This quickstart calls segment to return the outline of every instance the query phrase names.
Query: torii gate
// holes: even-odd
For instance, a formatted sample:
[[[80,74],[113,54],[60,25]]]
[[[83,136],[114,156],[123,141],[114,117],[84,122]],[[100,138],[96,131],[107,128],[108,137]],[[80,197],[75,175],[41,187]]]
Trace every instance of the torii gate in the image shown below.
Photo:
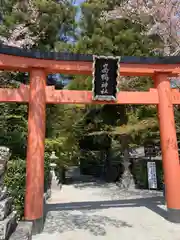
[[[92,101],[92,91],[56,90],[52,87],[46,86],[46,76],[50,73],[79,74],[92,75],[92,64],[93,58],[91,55],[87,55],[56,53],[45,53],[26,51],[14,47],[1,46],[0,51],[0,70],[30,72],[30,86],[21,85],[19,89],[0,89],[0,102],[10,102],[29,103],[28,128],[28,144],[27,148],[26,177],[25,212],[25,220],[38,221],[43,215],[44,167],[44,154],[45,124],[46,118],[45,114],[46,104],[50,103],[59,104],[103,104],[106,102]],[[170,89],[170,83],[168,77],[172,76],[176,76],[180,74],[180,57],[165,57],[161,58],[145,57],[122,57],[120,63],[120,74],[123,76],[151,76],[154,81],[155,87],[146,92],[119,92],[117,96],[117,101],[108,102],[108,104],[154,104],[158,106],[159,123],[160,129],[161,144],[166,190],[166,196],[169,220],[173,222],[180,222],[180,166],[174,117],[173,104],[180,104],[180,91]]]

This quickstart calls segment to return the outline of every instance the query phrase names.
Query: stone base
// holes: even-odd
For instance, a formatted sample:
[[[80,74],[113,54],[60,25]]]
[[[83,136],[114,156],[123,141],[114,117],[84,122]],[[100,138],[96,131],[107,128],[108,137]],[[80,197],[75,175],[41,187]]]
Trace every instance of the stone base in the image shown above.
[[[42,232],[44,227],[44,217],[43,217],[39,219],[37,219],[32,221],[32,233],[33,235],[38,234]]]
[[[131,173],[129,172],[131,171],[127,171],[125,172],[124,172],[119,183],[118,182],[118,186],[122,189],[134,189],[136,188],[135,185],[133,177]]]
[[[23,222],[19,222],[17,227],[15,231],[11,236],[9,239],[10,240],[31,240],[32,238],[32,226],[33,226],[32,222],[28,222],[22,221]]]
[[[169,209],[168,207],[167,212],[167,220],[173,223],[180,223],[180,209]]]
[[[16,229],[17,223],[16,216],[16,212],[12,212],[5,220],[1,221],[0,222],[0,240],[7,240],[14,231]]]
[[[0,201],[5,199],[6,197],[7,199],[8,193],[8,192],[6,188],[0,188]]]
[[[46,217],[46,199],[45,195],[47,194],[44,194],[44,202],[43,215],[40,219],[32,220],[26,220],[26,222],[31,222],[32,226],[32,234],[35,235],[41,233],[43,230]]]
[[[51,199],[51,189],[48,189],[46,193],[44,193],[44,200],[47,201],[50,197]]]

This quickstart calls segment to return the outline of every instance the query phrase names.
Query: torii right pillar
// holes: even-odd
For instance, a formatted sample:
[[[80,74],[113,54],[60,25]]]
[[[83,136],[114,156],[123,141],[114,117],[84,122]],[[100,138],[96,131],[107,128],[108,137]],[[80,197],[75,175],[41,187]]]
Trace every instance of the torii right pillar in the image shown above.
[[[165,193],[166,196],[168,220],[176,223],[180,223],[180,166],[177,141],[176,130],[174,115],[174,111],[172,101],[171,92],[170,81],[167,73],[157,73],[154,79],[156,88],[157,88],[159,98],[158,111],[159,122],[160,132],[161,146],[163,166],[164,171]]]

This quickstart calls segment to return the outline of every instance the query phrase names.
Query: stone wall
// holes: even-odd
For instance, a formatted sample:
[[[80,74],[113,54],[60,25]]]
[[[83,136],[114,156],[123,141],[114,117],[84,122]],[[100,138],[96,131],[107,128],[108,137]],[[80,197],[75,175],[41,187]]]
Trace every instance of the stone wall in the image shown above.
[[[12,210],[12,206],[13,200],[9,195],[6,188],[3,183],[4,175],[6,169],[7,163],[10,158],[11,154],[10,153],[10,149],[6,147],[0,146],[0,240],[7,240],[15,229],[17,225],[17,223],[16,212]]]

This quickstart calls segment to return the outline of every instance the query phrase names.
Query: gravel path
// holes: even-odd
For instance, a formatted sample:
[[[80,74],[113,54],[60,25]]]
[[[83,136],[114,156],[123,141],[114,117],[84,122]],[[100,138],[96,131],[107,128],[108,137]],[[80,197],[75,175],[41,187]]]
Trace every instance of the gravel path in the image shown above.
[[[131,190],[127,192],[122,191],[114,184],[90,183],[84,183],[65,186],[62,187],[61,191],[56,188],[52,193],[52,197],[47,204],[47,216],[43,234],[33,236],[33,240],[60,240],[58,239],[67,240],[85,240],[117,240],[121,239],[124,240],[171,240],[169,239],[180,240],[180,225],[170,223],[165,220],[166,216],[166,209],[163,202],[162,194],[158,192]]]

